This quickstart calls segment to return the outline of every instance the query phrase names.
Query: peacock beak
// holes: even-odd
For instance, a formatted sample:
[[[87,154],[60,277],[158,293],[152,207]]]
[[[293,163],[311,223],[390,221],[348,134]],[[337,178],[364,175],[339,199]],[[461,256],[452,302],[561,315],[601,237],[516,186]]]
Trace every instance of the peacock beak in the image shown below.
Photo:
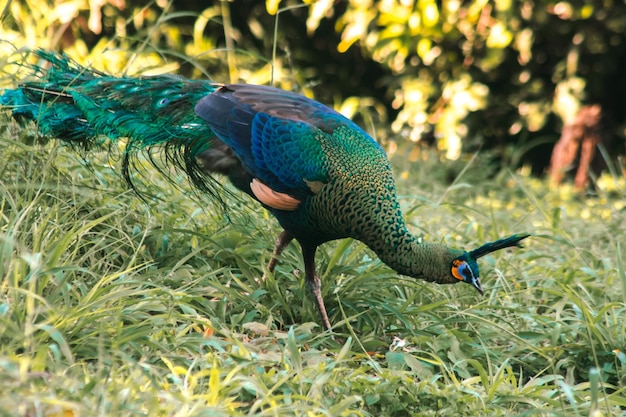
[[[484,292],[480,282],[480,279],[477,277],[476,276],[472,282],[472,284],[480,294],[482,297],[484,294]]]

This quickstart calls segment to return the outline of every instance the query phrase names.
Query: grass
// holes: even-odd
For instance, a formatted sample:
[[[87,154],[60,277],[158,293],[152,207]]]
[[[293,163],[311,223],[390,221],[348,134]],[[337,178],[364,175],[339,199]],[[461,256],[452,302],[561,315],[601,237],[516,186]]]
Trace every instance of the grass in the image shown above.
[[[514,232],[534,233],[523,250],[497,252],[480,260],[485,297],[481,297],[468,285],[440,286],[397,276],[358,241],[345,240],[324,245],[317,256],[324,296],[338,341],[321,332],[317,313],[301,278],[302,261],[296,244],[286,250],[276,271],[260,283],[279,229],[275,219],[243,198],[227,197],[228,213],[213,201],[195,200],[146,168],[137,179],[149,201],[145,202],[128,190],[113,162],[101,154],[88,164],[55,142],[35,143],[33,126],[18,127],[2,112],[0,128],[0,416],[44,417],[105,416],[449,416],[626,416],[626,231],[626,182],[602,177],[598,197],[582,198],[564,188],[552,191],[541,181],[506,173],[486,179],[484,154],[453,168],[434,157],[410,164],[397,152],[398,187],[410,229],[427,239],[469,249]],[[53,46],[47,38],[54,28],[53,15],[44,8],[28,7],[13,16],[24,27],[44,27],[27,32],[45,39],[30,40],[18,32],[6,39]],[[97,67],[121,72],[133,47],[124,38],[114,51],[125,58],[121,61],[100,53],[107,46],[98,44],[88,59]],[[192,55],[216,48],[211,44],[193,43]],[[14,85],[14,75],[2,77],[3,85]]]
[[[339,340],[321,333],[315,308],[297,271],[302,267],[297,245],[287,248],[276,272],[261,283],[279,225],[261,209],[243,199],[228,197],[228,213],[211,201],[198,202],[147,169],[142,186],[154,199],[145,203],[130,192],[104,155],[88,164],[57,143],[33,144],[32,129],[18,127],[2,114],[0,182],[0,416],[230,416],[239,415],[382,416],[386,415],[541,416],[626,416],[626,276],[624,272],[625,181],[602,178],[599,197],[583,198],[547,188],[543,182],[510,174],[488,180],[471,164],[451,187],[436,179],[446,177],[446,167],[434,159],[412,164],[397,183],[410,227],[427,239],[469,249],[513,232],[533,232],[526,249],[495,253],[481,260],[485,296],[481,298],[468,285],[440,286],[397,276],[358,241],[345,240],[324,245],[318,260],[326,303]]]

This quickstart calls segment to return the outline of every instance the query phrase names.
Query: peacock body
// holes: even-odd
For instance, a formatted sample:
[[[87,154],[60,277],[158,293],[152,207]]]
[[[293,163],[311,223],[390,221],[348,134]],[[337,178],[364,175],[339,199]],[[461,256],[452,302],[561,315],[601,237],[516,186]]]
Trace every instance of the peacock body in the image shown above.
[[[326,106],[298,94],[271,87],[245,84],[220,84],[208,81],[197,81],[168,76],[144,77],[115,77],[78,65],[64,56],[36,50],[40,63],[32,67],[35,80],[21,83],[16,89],[5,90],[0,99],[0,105],[10,108],[14,117],[20,122],[35,121],[42,135],[60,140],[86,150],[102,144],[103,138],[128,140],[123,156],[122,171],[130,186],[134,155],[145,150],[161,150],[167,163],[186,172],[192,184],[201,191],[217,197],[219,184],[213,174],[224,174],[238,188],[260,203],[276,217],[284,230],[278,237],[268,269],[272,272],[280,254],[293,238],[300,243],[304,260],[306,280],[312,290],[325,328],[332,328],[321,296],[320,281],[315,269],[315,253],[318,246],[330,240],[351,237],[362,241],[376,253],[381,260],[401,274],[443,284],[470,283],[482,294],[477,259],[485,254],[507,247],[517,246],[528,234],[513,235],[468,252],[433,243],[422,243],[407,230],[397,198],[391,165],[383,149],[369,135],[353,122]]]

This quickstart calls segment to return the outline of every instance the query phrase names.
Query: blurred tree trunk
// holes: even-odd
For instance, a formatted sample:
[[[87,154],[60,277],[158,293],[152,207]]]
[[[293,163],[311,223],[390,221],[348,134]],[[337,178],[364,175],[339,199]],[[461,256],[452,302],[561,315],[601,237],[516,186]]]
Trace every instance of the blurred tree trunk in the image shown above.
[[[567,171],[573,167],[578,156],[577,170],[574,180],[575,189],[584,190],[588,183],[590,170],[596,154],[596,148],[602,141],[602,109],[599,104],[582,106],[573,122],[564,126],[559,140],[554,147],[550,164],[550,174],[552,183],[556,185],[561,183]],[[601,155],[598,155],[597,161],[601,161]]]

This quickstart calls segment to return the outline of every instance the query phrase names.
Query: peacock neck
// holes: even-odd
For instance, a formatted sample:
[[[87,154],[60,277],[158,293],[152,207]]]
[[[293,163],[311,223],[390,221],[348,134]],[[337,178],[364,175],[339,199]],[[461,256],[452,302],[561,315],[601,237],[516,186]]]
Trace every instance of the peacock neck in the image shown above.
[[[379,259],[399,273],[405,275],[415,277],[421,277],[428,273],[427,266],[429,263],[425,257],[420,255],[425,244],[419,242],[419,240],[408,231],[403,224],[402,227],[395,230],[391,233],[383,231],[374,234],[374,238],[367,239],[363,239],[368,246],[376,253]]]
[[[447,275],[453,258],[460,255],[463,251],[454,251],[443,245],[435,243],[425,243],[410,233],[400,217],[391,228],[388,223],[381,223],[377,230],[370,229],[367,237],[360,238],[378,255],[379,259],[400,274],[412,277],[425,279],[429,281],[442,282],[448,281]]]

